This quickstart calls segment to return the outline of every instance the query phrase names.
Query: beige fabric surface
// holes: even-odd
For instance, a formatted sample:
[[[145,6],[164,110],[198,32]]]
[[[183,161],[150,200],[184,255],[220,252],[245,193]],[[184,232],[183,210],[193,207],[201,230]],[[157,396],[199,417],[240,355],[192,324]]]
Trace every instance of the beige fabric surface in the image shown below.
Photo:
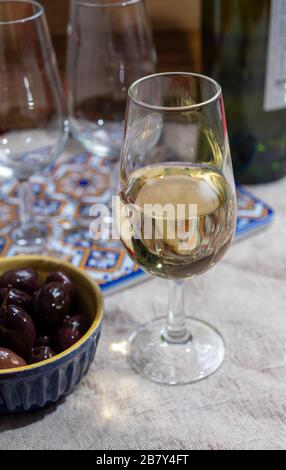
[[[286,219],[286,180],[267,186],[256,187],[253,191],[273,206],[277,213],[272,227],[234,245],[224,260],[209,273],[190,282],[187,288],[187,302],[189,313],[212,323],[222,332],[227,344],[227,357],[223,367],[217,374],[198,384],[174,388],[152,384],[137,376],[129,368],[119,346],[136,327],[152,318],[165,314],[167,297],[167,285],[162,281],[154,280],[109,298],[106,302],[104,329],[95,362],[88,376],[74,394],[58,405],[44,411],[18,416],[0,416],[0,449],[146,449],[150,450],[175,449],[286,449]]]

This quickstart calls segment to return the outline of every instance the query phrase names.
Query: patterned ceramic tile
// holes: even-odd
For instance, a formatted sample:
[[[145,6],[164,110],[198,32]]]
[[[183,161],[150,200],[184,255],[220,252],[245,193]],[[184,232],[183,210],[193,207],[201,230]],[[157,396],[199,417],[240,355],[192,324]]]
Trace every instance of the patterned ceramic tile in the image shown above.
[[[97,158],[85,153],[79,153],[59,166],[54,167],[49,176],[38,177],[33,178],[33,191],[36,196],[35,201],[35,212],[38,217],[45,219],[54,226],[61,228],[53,238],[54,250],[60,250],[62,255],[79,267],[87,270],[106,292],[122,288],[131,283],[139,281],[147,276],[134,265],[121,247],[112,247],[108,246],[98,247],[91,238],[88,231],[89,221],[89,209],[104,192],[109,180],[109,177],[101,161]],[[263,203],[255,198],[242,187],[238,187],[238,198],[239,212],[237,236],[244,235],[270,222],[273,215],[272,210]],[[0,227],[2,235],[0,239],[0,255],[5,256],[13,255],[13,248],[8,236],[10,228],[17,216],[17,185],[12,181],[6,180],[1,184],[0,195]]]

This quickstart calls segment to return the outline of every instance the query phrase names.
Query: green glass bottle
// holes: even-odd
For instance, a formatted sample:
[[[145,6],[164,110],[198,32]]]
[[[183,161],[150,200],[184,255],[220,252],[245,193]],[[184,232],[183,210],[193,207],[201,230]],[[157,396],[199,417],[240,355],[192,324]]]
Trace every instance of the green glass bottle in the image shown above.
[[[202,0],[203,42],[203,63],[204,73],[214,77],[223,87],[229,129],[232,154],[237,180],[243,183],[263,183],[276,180],[286,175],[286,0]]]

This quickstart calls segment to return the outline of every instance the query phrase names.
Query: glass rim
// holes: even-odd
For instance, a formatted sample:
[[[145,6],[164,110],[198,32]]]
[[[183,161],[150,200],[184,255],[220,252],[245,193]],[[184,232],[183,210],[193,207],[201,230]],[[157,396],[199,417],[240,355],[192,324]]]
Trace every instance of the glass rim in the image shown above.
[[[219,83],[213,79],[205,75],[196,73],[186,72],[164,72],[146,76],[136,81],[130,86],[128,91],[128,95],[133,102],[139,106],[152,110],[157,111],[176,112],[189,111],[197,109],[212,103],[216,101],[222,94],[222,89]],[[207,100],[197,103],[191,105],[175,107],[169,107],[153,105],[146,102],[137,99],[134,93],[135,88],[142,83],[153,78],[162,77],[169,77],[167,76],[188,77],[199,78],[214,85],[216,90],[211,98]]]
[[[0,0],[0,6],[2,2],[3,3],[7,3],[14,4],[12,3],[21,4],[26,4],[35,6],[38,10],[32,15],[27,16],[16,20],[8,20],[6,21],[1,19],[1,15],[0,18],[0,25],[23,24],[27,22],[32,21],[44,15],[44,7],[38,2],[34,0]]]
[[[142,2],[144,0],[119,0],[118,3],[112,3],[106,2],[108,3],[103,3],[102,0],[98,0],[98,3],[94,3],[89,0],[77,0],[77,3],[81,6],[85,7],[104,8],[113,8],[124,7]]]

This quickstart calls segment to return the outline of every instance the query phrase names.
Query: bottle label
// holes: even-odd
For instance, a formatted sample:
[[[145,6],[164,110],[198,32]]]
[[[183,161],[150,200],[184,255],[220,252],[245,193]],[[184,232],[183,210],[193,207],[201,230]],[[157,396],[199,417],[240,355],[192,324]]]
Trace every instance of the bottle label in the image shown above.
[[[268,41],[268,47],[267,64],[264,99],[264,111],[274,111],[286,108],[286,0],[271,0],[271,6],[269,30]]]

